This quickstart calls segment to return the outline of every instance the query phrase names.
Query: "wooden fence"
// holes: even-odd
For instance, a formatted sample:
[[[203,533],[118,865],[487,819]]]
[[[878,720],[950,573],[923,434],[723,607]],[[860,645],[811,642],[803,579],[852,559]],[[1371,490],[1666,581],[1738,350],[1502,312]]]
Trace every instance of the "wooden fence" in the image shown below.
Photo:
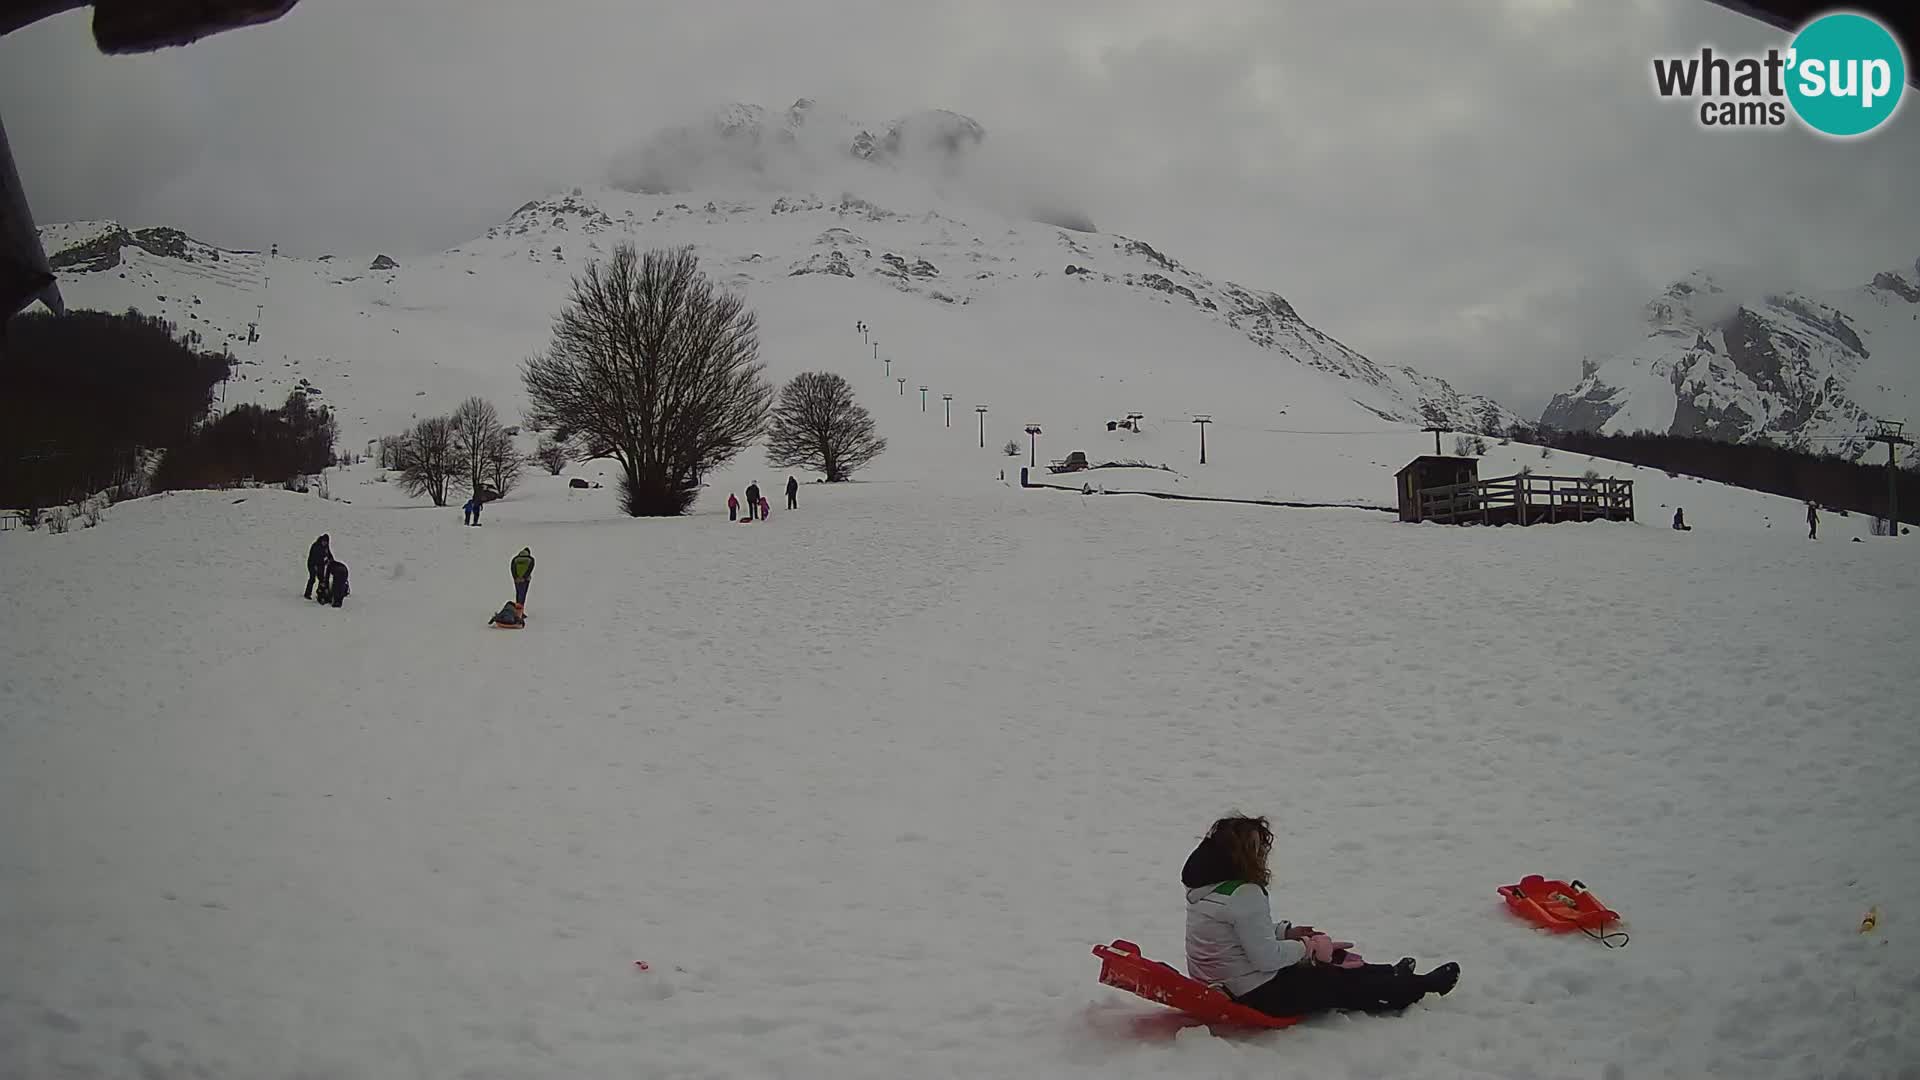
[[[1418,493],[1419,519],[1448,524],[1530,524],[1596,520],[1635,521],[1631,480],[1602,477],[1572,477],[1521,474],[1423,489]]]

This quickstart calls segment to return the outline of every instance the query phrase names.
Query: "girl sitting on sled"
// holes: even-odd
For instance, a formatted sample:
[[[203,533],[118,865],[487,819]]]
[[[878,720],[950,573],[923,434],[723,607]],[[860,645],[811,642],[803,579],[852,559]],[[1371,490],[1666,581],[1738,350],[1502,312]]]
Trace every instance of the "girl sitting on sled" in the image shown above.
[[[1350,943],[1334,941],[1311,927],[1273,921],[1267,891],[1273,835],[1265,818],[1234,816],[1218,819],[1184,864],[1182,880],[1187,887],[1186,953],[1188,972],[1196,980],[1220,988],[1237,1002],[1272,1016],[1296,1016],[1328,1010],[1398,1011],[1432,993],[1447,995],[1458,981],[1459,964],[1448,962],[1424,974],[1416,974],[1411,956],[1393,965],[1354,963],[1345,956]]]

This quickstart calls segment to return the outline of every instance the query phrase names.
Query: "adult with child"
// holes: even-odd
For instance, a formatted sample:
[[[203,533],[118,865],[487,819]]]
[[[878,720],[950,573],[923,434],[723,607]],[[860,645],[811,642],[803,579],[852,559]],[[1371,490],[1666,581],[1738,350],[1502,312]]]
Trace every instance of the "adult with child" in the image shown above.
[[[1265,817],[1230,816],[1216,820],[1183,866],[1182,881],[1187,888],[1186,953],[1188,972],[1196,980],[1219,988],[1236,1002],[1272,1016],[1289,1017],[1331,1010],[1386,1012],[1402,1010],[1430,993],[1450,994],[1461,971],[1457,963],[1445,963],[1424,974],[1415,973],[1415,960],[1409,956],[1392,965],[1342,963],[1350,943],[1338,942],[1309,926],[1273,921],[1268,893],[1273,835]]]

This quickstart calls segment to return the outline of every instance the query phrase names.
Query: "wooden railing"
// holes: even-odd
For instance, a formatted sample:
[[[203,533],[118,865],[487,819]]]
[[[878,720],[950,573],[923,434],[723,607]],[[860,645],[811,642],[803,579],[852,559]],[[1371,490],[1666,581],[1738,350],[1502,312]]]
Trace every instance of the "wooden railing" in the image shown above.
[[[1420,519],[1441,523],[1526,524],[1545,522],[1600,520],[1634,521],[1632,481],[1605,477],[1572,477],[1519,474],[1512,476],[1422,489],[1418,495]]]

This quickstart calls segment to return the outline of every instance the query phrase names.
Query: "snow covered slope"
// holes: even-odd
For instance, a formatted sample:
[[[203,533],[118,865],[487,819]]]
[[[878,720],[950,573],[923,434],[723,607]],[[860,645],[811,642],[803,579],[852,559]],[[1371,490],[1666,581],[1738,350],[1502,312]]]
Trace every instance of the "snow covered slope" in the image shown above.
[[[1647,306],[1645,338],[1620,353],[1584,363],[1580,384],[1553,399],[1542,416],[1543,423],[1567,429],[1624,432],[1643,430],[1745,441],[1764,436],[1785,445],[1859,456],[1876,419],[1913,421],[1920,397],[1920,261],[1907,271],[1881,273],[1863,287],[1810,296],[1795,293],[1750,295],[1703,271],[1675,284]]]
[[[1306,322],[1280,295],[1205,277],[1140,239],[1046,225],[970,203],[956,163],[985,132],[957,113],[914,113],[875,132],[801,102],[778,118],[741,105],[703,123],[662,133],[615,164],[613,185],[531,201],[483,235],[446,253],[398,261],[377,252],[310,260],[212,249],[167,230],[130,231],[111,222],[48,226],[43,232],[70,305],[161,314],[241,360],[227,399],[276,402],[294,387],[310,388],[335,407],[351,440],[377,437],[475,391],[517,410],[519,361],[542,346],[571,276],[624,240],[642,247],[694,244],[708,272],[746,295],[766,325],[765,354],[774,377],[825,367],[852,376],[863,358],[884,390],[886,369],[965,404],[992,404],[1002,427],[1018,434],[1024,423],[1091,424],[1139,410],[1212,412],[1225,426],[1272,427],[1279,416],[1331,429],[1397,427],[1437,420],[1459,430],[1501,429],[1514,418],[1499,406],[1407,368],[1377,365]],[[860,320],[875,328],[881,351],[849,345],[847,333]],[[1067,396],[1035,395],[1032,382],[1073,385]],[[999,322],[1012,310],[1025,324],[1017,336]]]
[[[1920,943],[1908,905],[1920,887],[1920,729],[1912,723],[1917,566],[1904,544],[1809,543],[1794,532],[1594,525],[1492,530],[1400,525],[1384,515],[1105,499],[928,481],[808,487],[766,525],[729,525],[716,507],[682,520],[624,521],[604,496],[543,476],[461,529],[456,511],[411,506],[359,468],[333,480],[348,505],[275,491],[185,493],[116,505],[103,527],[64,536],[0,532],[10,583],[0,660],[0,1075],[370,1080],[461,1077],[1556,1077],[1896,1077],[1920,1057]],[[1156,958],[1182,962],[1181,862],[1208,820],[1237,809],[1276,817],[1275,914],[1338,931],[1374,958],[1462,962],[1461,987],[1392,1018],[1325,1016],[1281,1033],[1165,1038],[1165,1010],[1096,984],[1091,944],[1128,936]],[[1626,949],[1534,932],[1507,915],[1494,889],[1532,872],[1578,876],[1628,917]],[[353,572],[353,594],[338,612],[300,600],[305,544],[325,530]],[[489,630],[522,544],[537,555],[526,631]]]

